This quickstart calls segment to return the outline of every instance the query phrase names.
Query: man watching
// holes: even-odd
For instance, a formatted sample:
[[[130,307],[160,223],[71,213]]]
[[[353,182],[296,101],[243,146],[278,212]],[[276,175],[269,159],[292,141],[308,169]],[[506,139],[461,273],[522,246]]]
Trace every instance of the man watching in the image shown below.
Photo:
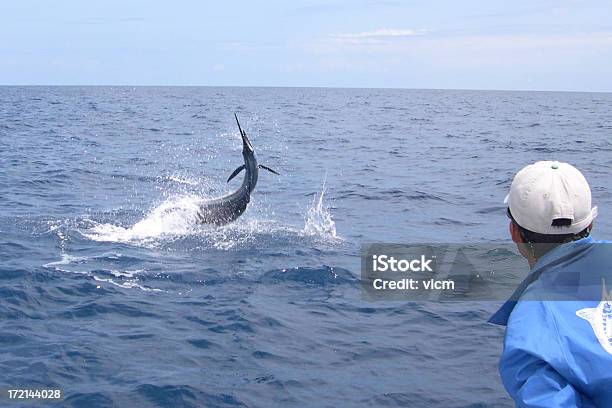
[[[566,163],[542,161],[525,167],[515,175],[507,198],[510,234],[520,253],[528,262],[532,270],[510,299],[491,318],[489,322],[507,326],[503,352],[500,361],[500,373],[504,385],[518,407],[612,407],[612,291],[608,292],[612,287],[612,246],[610,242],[596,241],[590,236],[593,221],[597,214],[597,207],[591,207],[591,190],[586,180],[579,170]]]

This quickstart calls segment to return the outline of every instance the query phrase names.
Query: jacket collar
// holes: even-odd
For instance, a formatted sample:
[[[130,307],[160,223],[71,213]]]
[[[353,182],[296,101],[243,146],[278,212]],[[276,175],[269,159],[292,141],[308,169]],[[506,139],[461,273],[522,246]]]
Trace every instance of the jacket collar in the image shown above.
[[[543,271],[545,266],[555,260],[566,255],[576,249],[575,244],[593,243],[593,238],[589,236],[579,240],[560,245],[542,256],[532,268],[529,274],[521,283],[509,299],[492,315],[488,321],[489,323],[506,326],[511,313],[523,293],[529,285],[537,280]]]

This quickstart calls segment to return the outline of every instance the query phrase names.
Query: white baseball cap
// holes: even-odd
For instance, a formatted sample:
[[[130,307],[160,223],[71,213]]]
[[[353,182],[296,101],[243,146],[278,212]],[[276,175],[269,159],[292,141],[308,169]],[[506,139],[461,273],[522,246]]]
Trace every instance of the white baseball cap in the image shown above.
[[[591,208],[591,191],[587,181],[581,172],[570,164],[554,161],[540,161],[525,167],[516,174],[511,184],[510,191],[505,200],[514,219],[520,226],[535,233],[546,234],[572,234],[580,232],[589,226],[597,215],[597,207]],[[553,226],[553,221],[557,219],[571,219],[571,225]]]

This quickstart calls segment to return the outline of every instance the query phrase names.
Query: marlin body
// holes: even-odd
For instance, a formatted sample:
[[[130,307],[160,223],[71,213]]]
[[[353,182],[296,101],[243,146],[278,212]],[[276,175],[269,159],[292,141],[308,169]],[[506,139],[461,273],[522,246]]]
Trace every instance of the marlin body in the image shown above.
[[[242,153],[244,160],[244,164],[237,168],[228,178],[228,182],[242,171],[245,171],[244,179],[240,187],[234,192],[222,197],[216,199],[204,201],[198,204],[199,208],[197,215],[198,222],[203,224],[224,225],[229,223],[240,217],[246,209],[250,200],[251,194],[254,190],[258,180],[259,168],[267,170],[275,174],[279,173],[265,166],[258,164],[253,147],[245,132],[241,127],[236,114],[235,116],[243,143],[243,148]]]

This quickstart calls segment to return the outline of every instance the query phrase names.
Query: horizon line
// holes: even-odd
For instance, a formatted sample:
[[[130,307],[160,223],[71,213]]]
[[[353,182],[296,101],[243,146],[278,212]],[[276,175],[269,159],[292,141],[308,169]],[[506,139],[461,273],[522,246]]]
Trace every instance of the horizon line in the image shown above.
[[[303,89],[333,89],[376,90],[402,90],[425,91],[464,91],[487,92],[545,92],[568,93],[600,93],[607,94],[612,93],[612,90],[561,90],[539,89],[504,89],[482,88],[421,88],[399,87],[377,87],[355,86],[299,86],[277,85],[187,85],[183,84],[175,85],[163,85],[141,84],[137,85],[123,84],[0,84],[0,87],[99,87],[148,88],[161,87],[172,88],[272,88]]]

